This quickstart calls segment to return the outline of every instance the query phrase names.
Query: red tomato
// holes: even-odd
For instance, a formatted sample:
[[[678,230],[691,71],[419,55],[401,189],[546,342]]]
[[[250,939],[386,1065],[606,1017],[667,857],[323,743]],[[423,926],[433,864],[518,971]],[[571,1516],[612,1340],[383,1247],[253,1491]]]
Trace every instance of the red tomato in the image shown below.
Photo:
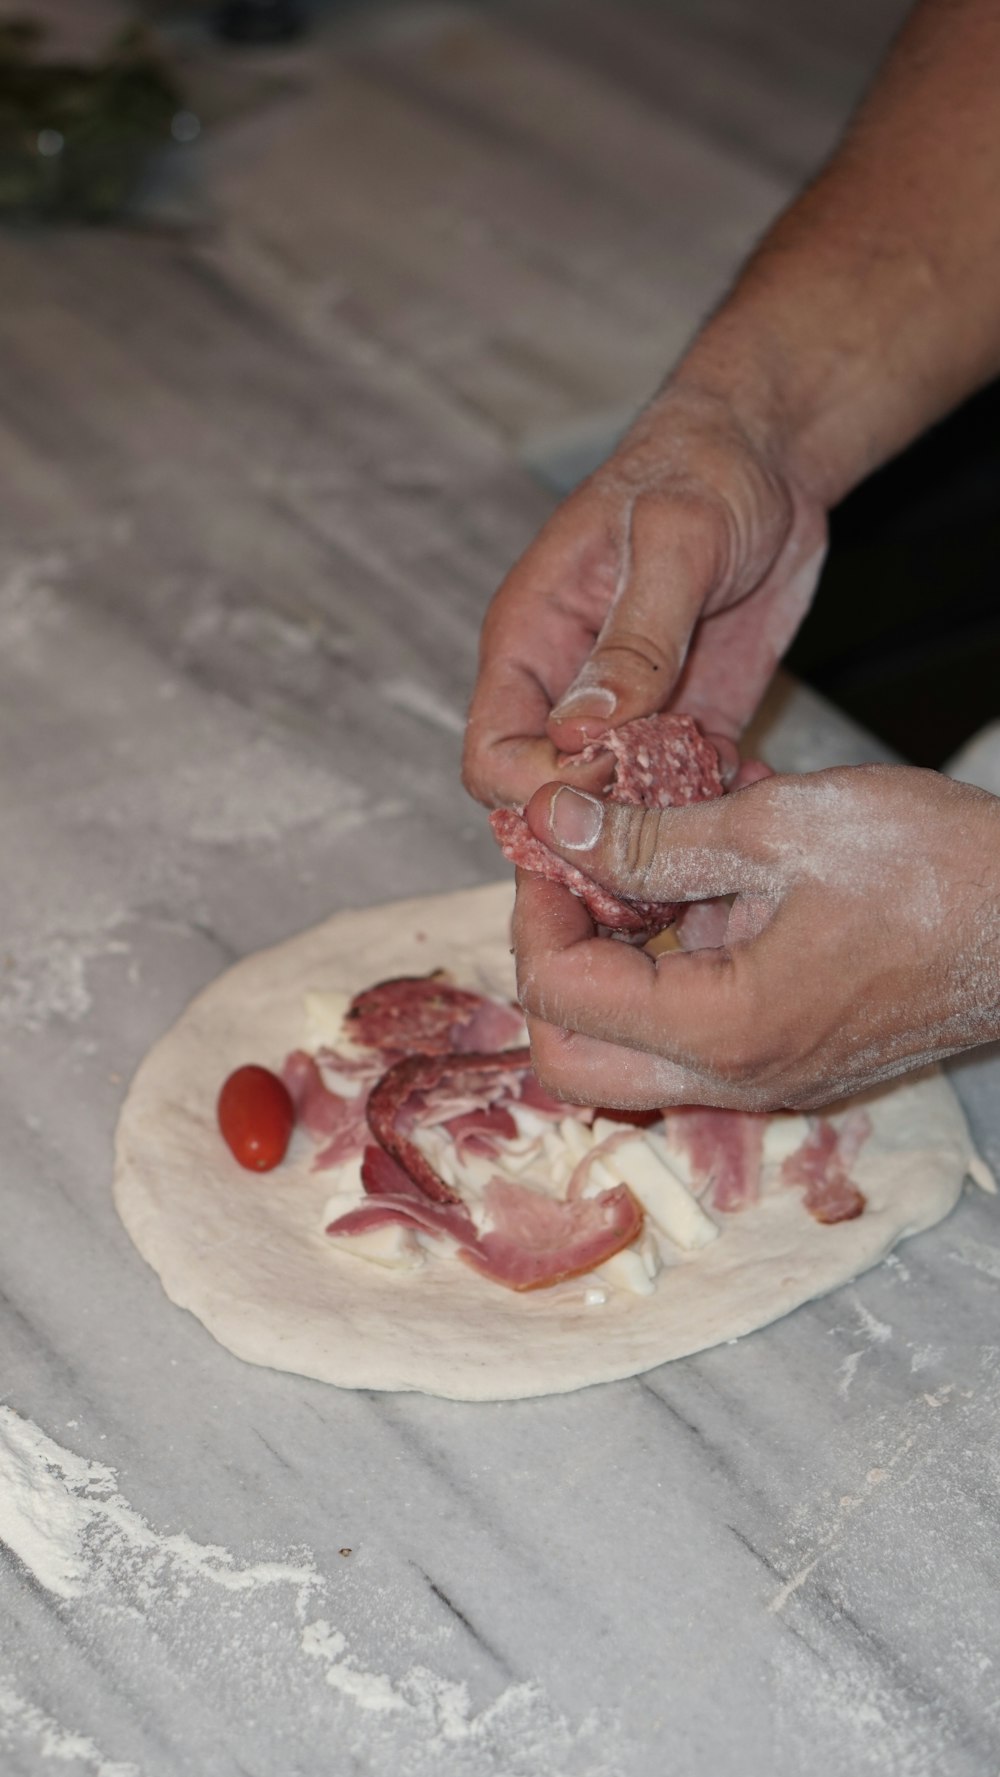
[[[295,1118],[293,1102],[283,1081],[268,1069],[258,1065],[246,1065],[235,1070],[224,1083],[217,1100],[217,1120],[223,1137],[239,1164],[248,1170],[267,1171],[277,1166],[286,1154]]]

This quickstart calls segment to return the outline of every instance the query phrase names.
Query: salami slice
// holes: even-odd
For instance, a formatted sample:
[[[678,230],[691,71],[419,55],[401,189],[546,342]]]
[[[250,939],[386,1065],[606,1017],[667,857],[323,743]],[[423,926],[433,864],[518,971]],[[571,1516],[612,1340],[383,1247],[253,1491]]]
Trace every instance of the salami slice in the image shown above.
[[[424,976],[399,977],[383,981],[357,994],[351,1002],[345,1020],[349,1036],[356,1044],[374,1049],[389,1057],[407,1054],[442,1054],[465,1049],[499,1048],[523,1035],[523,1022],[519,1013],[479,994],[455,986],[442,969]]]
[[[576,756],[580,764],[590,763],[604,752],[611,752],[615,762],[614,778],[605,793],[614,802],[651,807],[682,806],[723,794],[717,751],[702,734],[692,717],[673,715],[641,717],[607,732]],[[504,855],[518,867],[564,885],[582,900],[596,923],[636,942],[671,924],[679,911],[678,905],[626,899],[595,883],[580,869],[549,850],[531,832],[521,810],[501,809],[490,814],[491,827]]]
[[[581,764],[589,764],[607,750],[615,757],[615,774],[607,795],[616,802],[653,807],[682,806],[723,794],[718,754],[691,716],[664,714],[638,718],[606,732],[573,758]]]

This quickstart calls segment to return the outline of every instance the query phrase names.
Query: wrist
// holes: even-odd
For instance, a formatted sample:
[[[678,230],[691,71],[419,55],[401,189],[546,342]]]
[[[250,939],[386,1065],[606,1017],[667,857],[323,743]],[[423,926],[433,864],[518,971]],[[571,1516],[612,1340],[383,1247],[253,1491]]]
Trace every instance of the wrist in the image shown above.
[[[860,424],[844,423],[844,412],[851,407],[850,396],[824,354],[795,338],[794,327],[782,325],[778,305],[771,316],[757,313],[757,305],[733,299],[703,328],[664,385],[664,394],[675,392],[723,405],[753,449],[786,483],[797,486],[827,511],[873,468],[873,452]]]

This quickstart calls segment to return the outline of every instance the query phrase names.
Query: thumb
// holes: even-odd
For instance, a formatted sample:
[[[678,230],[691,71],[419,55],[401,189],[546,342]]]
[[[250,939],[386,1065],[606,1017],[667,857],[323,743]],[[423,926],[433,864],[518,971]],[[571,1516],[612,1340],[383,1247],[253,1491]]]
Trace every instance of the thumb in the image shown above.
[[[766,895],[775,888],[765,862],[751,851],[752,816],[749,820],[752,787],[733,797],[723,797],[678,808],[662,809],[616,803],[552,782],[535,793],[525,811],[532,834],[599,884],[628,899],[655,902],[699,901],[730,894]]]
[[[665,705],[681,673],[694,626],[718,577],[726,543],[715,508],[708,502],[678,499],[669,503],[661,496],[639,495],[631,509],[619,585],[590,655],[548,718],[548,734],[559,750],[575,753],[606,728],[659,710]]]

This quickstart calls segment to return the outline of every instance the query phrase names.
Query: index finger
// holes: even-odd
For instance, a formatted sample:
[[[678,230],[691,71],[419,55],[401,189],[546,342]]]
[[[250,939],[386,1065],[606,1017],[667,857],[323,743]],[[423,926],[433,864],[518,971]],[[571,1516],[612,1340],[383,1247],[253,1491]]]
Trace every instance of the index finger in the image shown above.
[[[555,517],[508,575],[493,600],[483,624],[478,675],[468,715],[463,774],[469,791],[486,804],[526,802],[540,783],[561,774],[560,756],[546,729],[550,713],[592,648],[603,615],[585,585],[590,558],[600,546],[587,522],[574,531],[564,511]],[[608,776],[607,764],[586,777],[597,788]]]

